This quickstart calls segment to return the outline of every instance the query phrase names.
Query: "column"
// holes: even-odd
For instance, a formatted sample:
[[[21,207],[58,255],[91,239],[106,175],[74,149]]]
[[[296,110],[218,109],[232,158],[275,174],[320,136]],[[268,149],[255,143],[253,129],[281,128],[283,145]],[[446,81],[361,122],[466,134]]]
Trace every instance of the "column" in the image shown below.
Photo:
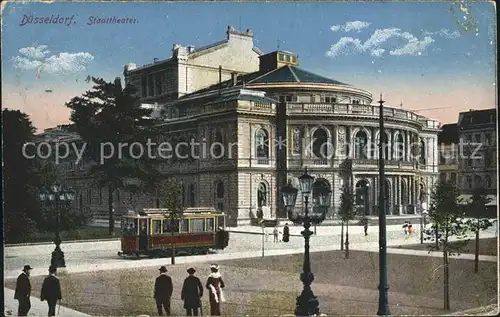
[[[402,206],[401,208],[402,204],[401,197],[402,199],[402,194],[401,192],[402,188],[401,184],[402,180],[400,175],[398,175],[397,178],[398,190],[397,194],[398,204],[398,214],[401,214]]]

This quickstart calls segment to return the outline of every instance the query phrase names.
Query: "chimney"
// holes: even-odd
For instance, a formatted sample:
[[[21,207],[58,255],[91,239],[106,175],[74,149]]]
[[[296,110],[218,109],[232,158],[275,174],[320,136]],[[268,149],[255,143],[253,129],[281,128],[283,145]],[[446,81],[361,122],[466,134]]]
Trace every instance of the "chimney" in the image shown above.
[[[188,48],[188,53],[190,53],[194,52],[195,48],[195,46],[191,45],[189,45]]]
[[[153,62],[156,63],[160,60],[157,58],[153,58]]]

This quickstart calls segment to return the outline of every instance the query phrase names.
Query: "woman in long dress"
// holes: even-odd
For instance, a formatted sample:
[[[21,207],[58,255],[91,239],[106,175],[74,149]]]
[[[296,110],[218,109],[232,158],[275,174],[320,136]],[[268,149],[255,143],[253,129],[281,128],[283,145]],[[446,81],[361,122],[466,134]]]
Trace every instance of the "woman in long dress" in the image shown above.
[[[211,272],[207,280],[206,285],[209,292],[210,310],[210,316],[221,316],[220,307],[220,303],[225,301],[223,292],[222,290],[225,286],[220,273],[218,265],[213,264],[210,268]]]

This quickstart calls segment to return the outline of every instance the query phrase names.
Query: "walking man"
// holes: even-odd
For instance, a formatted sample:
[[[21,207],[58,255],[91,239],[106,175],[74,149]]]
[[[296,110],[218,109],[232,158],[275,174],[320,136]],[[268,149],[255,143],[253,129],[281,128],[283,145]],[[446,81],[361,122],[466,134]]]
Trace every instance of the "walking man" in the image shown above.
[[[31,307],[30,299],[31,287],[29,276],[32,269],[30,265],[25,265],[22,272],[17,279],[14,299],[17,299],[19,302],[18,312],[18,316],[27,316],[28,313]]]
[[[211,273],[207,279],[206,286],[209,291],[210,311],[210,316],[220,316],[221,314],[220,307],[220,303],[225,301],[222,289],[226,286],[225,285],[220,274],[218,265],[212,264],[210,268],[211,269]]]
[[[161,275],[157,277],[155,282],[154,295],[159,316],[163,315],[162,306],[165,311],[167,316],[170,316],[170,308],[171,296],[173,291],[173,287],[172,280],[170,276],[166,275],[167,270],[165,266],[161,266],[159,270]]]
[[[199,278],[194,276],[196,270],[193,268],[189,268],[187,271],[189,275],[184,281],[181,293],[181,298],[184,302],[184,307],[186,310],[186,316],[198,316],[198,308],[201,307],[201,298],[203,295],[203,287],[201,282]]]
[[[275,242],[279,242],[279,232],[277,226],[275,226],[273,231],[274,241]]]
[[[287,223],[285,223],[285,225],[283,229],[283,234],[282,241],[285,242],[289,242],[289,236],[290,236],[289,232],[289,228]]]
[[[57,268],[54,266],[49,266],[49,275],[44,280],[42,286],[40,300],[42,301],[47,300],[48,306],[49,307],[48,316],[55,316],[55,310],[58,299],[60,301],[62,298],[60,282],[56,275]]]

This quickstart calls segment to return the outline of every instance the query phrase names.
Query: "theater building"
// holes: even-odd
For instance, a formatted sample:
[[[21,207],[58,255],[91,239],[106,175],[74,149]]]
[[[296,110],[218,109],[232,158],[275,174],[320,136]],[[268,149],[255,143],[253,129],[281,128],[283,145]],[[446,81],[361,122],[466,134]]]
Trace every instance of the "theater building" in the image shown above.
[[[166,178],[175,177],[183,183],[184,205],[194,207],[213,206],[227,213],[229,225],[249,224],[255,218],[286,218],[286,213],[280,202],[280,188],[290,181],[295,187],[306,166],[315,179],[315,186],[326,186],[332,190],[332,203],[327,217],[334,217],[340,205],[340,195],[344,179],[341,167],[347,156],[352,158],[353,187],[368,187],[369,203],[367,214],[376,214],[379,182],[378,171],[379,109],[370,92],[333,79],[315,74],[299,67],[299,57],[292,52],[278,51],[264,53],[254,46],[252,30],[240,31],[229,26],[224,40],[202,48],[175,44],[170,58],[139,67],[132,62],[124,66],[125,81],[136,86],[142,103],[153,105],[163,114],[162,140],[173,145],[193,141],[201,143],[191,154],[184,148],[185,158],[174,157],[165,162],[161,171]],[[389,146],[385,149],[386,165],[386,192],[389,202],[388,214],[401,215],[418,212],[422,202],[429,204],[430,192],[439,178],[437,140],[439,129],[438,122],[400,108],[384,107],[385,131]],[[146,197],[131,197],[125,208],[151,207],[155,200],[153,193]]]

